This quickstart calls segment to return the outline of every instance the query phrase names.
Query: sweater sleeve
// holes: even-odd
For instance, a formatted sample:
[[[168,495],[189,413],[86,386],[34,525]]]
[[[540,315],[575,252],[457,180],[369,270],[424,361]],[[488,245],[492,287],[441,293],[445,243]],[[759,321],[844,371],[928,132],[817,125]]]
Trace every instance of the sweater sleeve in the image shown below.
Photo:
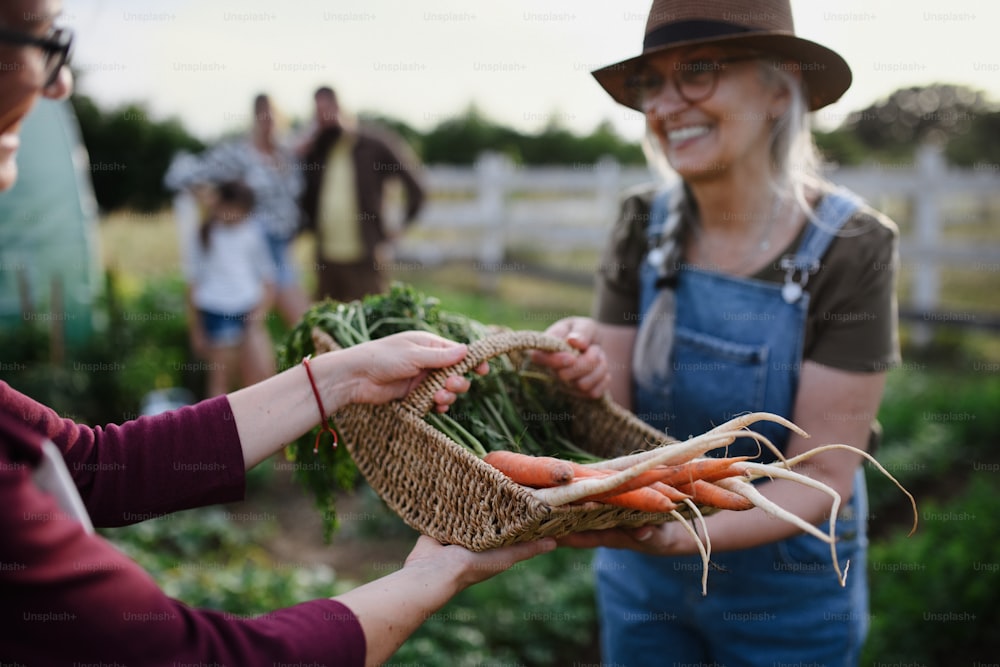
[[[240,667],[272,667],[276,664],[362,665],[366,648],[360,624],[350,610],[334,600],[315,600],[250,619],[221,612],[193,609],[165,595],[147,574],[99,536],[86,534],[79,523],[61,512],[53,498],[33,485],[28,464],[14,462],[0,453],[0,566],[0,655],[14,664],[54,666],[88,664],[153,665],[212,664]]]
[[[803,353],[805,358],[830,367],[853,372],[888,371],[900,362],[896,290],[899,265],[898,252],[898,230],[891,220],[872,211],[866,211],[853,217],[845,227],[843,236],[833,242],[816,277]]]
[[[41,458],[41,444],[45,436],[36,424],[53,425],[29,409],[37,405],[27,399],[16,401],[15,393],[4,393],[0,408],[0,562],[0,656],[13,664],[50,667],[89,664],[154,665],[208,664],[247,667],[272,667],[277,664],[330,665],[362,665],[365,657],[365,640],[359,621],[349,609],[333,599],[314,600],[251,619],[221,612],[193,609],[165,595],[150,576],[101,537],[86,533],[79,522],[63,513],[54,498],[40,489],[32,480],[32,470]],[[154,475],[148,482],[171,497],[156,503],[155,493],[138,482],[120,482],[111,478],[130,476],[132,457],[71,458],[95,467],[76,466],[75,479],[85,479],[91,488],[90,498],[108,496],[117,501],[106,504],[121,506],[132,491],[142,498],[140,506],[160,508],[210,499],[228,485],[206,482],[191,474],[214,462],[236,463],[232,458],[215,460],[187,455],[161,458],[184,463],[174,471],[174,465],[136,464],[139,474]],[[69,449],[93,447],[85,430],[66,426],[56,434],[76,436]],[[225,417],[224,402],[206,409],[206,419]],[[153,439],[144,444],[166,452],[170,440]],[[164,490],[154,477],[162,471],[174,481]],[[195,481],[182,492],[172,487],[186,475]],[[205,426],[196,419],[179,432],[190,437],[192,428]],[[173,430],[178,426],[170,421],[158,429]],[[0,392],[13,391],[0,382]],[[215,471],[215,476],[226,477],[225,471]]]
[[[20,415],[25,426],[53,441],[60,450],[95,526],[106,527],[126,525],[182,509],[243,500],[245,472],[239,437],[228,399],[223,396],[151,417],[143,417],[117,425],[91,428],[60,417],[51,409],[0,383],[0,402],[10,414]]]

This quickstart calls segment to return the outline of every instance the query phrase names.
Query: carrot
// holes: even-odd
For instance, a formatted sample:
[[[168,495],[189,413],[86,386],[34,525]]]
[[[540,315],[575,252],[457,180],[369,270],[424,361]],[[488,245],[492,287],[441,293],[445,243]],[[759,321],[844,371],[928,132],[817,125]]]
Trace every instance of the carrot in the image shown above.
[[[841,500],[839,495],[835,490],[816,480],[794,473],[802,483],[826,492],[833,497],[833,506],[830,514],[829,527],[829,534],[824,534],[816,527],[789,511],[782,508],[765,496],[750,482],[743,478],[727,478],[716,482],[722,487],[744,496],[758,508],[776,518],[787,521],[830,545],[833,568],[842,587],[846,585],[846,568],[842,573],[836,553],[835,524]],[[776,477],[791,478],[792,471],[778,468],[769,472]],[[781,470],[780,474],[774,474],[776,470]],[[743,463],[747,466],[754,465]]]
[[[724,435],[706,434],[681,442],[669,442],[650,449],[601,461],[585,464],[588,469],[615,472],[625,471],[635,466],[644,464],[654,459],[658,461],[660,465],[672,465],[684,463],[695,456],[699,456],[710,450],[727,446],[736,440],[738,435],[733,433]],[[690,444],[695,440],[700,444],[707,440],[711,441],[711,446],[703,449],[699,448],[692,453],[687,449],[681,450],[677,448]],[[669,459],[662,460],[665,453],[674,454]]]
[[[597,469],[584,464],[576,463],[578,462],[568,461],[573,471],[574,479],[579,479],[607,477],[614,473],[614,470]]]
[[[786,509],[782,508],[762,494],[752,483],[741,478],[729,478],[717,481],[717,485],[746,497],[753,502],[756,507],[776,518],[785,520],[826,543],[832,544],[836,541],[832,534],[825,534],[816,527]],[[834,495],[834,505],[839,509],[840,499],[839,494],[827,487],[828,492]],[[835,521],[836,512],[832,512],[831,515]],[[813,484],[822,484],[817,482]]]
[[[690,495],[670,485],[663,482],[655,482],[649,486],[674,502],[681,502],[689,499]]]
[[[548,488],[536,489],[534,493],[537,499],[552,506],[558,506],[578,501],[583,498],[611,491],[622,484],[659,465],[678,463],[690,460],[718,447],[720,442],[726,442],[735,437],[754,437],[758,435],[750,431],[728,432],[723,431],[698,436],[681,443],[657,448],[646,454],[641,462],[607,476],[586,478],[558,488]]]
[[[913,511],[913,524],[909,536],[913,535],[917,528],[918,522],[918,512],[915,499],[910,492],[905,489],[896,478],[891,475],[870,453],[849,445],[839,444],[829,444],[814,448],[793,458],[776,465],[782,465],[787,468],[823,452],[837,449],[851,451],[866,459],[900,489],[907,497],[911,503]]]
[[[604,497],[599,501],[607,504],[636,510],[644,512],[659,513],[669,513],[677,509],[677,505],[663,494],[650,487],[641,487],[620,494]]]
[[[676,486],[696,480],[702,480],[710,482],[727,477],[736,476],[743,473],[739,470],[734,468],[732,464],[748,460],[751,457],[743,456],[738,457],[718,458],[702,458],[694,459],[686,463],[668,467],[664,471],[664,475],[661,480],[665,483]]]
[[[761,421],[765,421],[777,423],[804,437],[809,437],[807,433],[793,423],[778,415],[764,412],[758,412],[739,416],[701,435],[682,442],[667,442],[655,448],[616,458],[589,464],[588,467],[600,469],[625,470],[654,458],[663,465],[683,463],[714,449],[726,446],[741,437],[750,437],[774,452],[781,461],[785,458],[777,448],[765,437],[752,431],[745,430],[750,424]]]
[[[679,486],[678,490],[689,494],[694,502],[726,510],[741,511],[753,508],[755,504],[743,496],[704,480],[694,480],[688,484]]]
[[[484,456],[482,460],[494,467],[518,484],[535,488],[546,488],[568,484],[574,477],[573,469],[569,462],[551,457],[533,456],[507,451],[493,451]]]
[[[707,596],[707,582],[711,550],[711,541],[707,525],[704,517],[697,505],[691,499],[686,499],[684,502],[690,509],[693,516],[690,522],[685,520],[680,514],[675,512],[674,515],[693,538],[697,546],[703,562],[702,585],[702,594]],[[704,537],[702,541],[692,524],[695,518],[698,520],[701,526]]]
[[[646,471],[603,494],[598,494],[587,499],[598,500],[604,497],[628,492],[643,487],[655,487],[663,493],[673,500],[681,500],[687,496],[687,494],[681,493],[661,481],[664,475],[668,473],[667,469],[655,468],[652,470]]]

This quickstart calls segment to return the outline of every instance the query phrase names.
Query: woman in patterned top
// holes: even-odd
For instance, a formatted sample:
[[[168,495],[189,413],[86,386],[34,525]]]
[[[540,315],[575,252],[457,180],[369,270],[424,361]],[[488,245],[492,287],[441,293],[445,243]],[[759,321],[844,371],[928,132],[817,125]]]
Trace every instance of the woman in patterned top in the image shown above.
[[[193,189],[202,184],[227,181],[243,181],[253,190],[256,202],[253,215],[265,236],[277,269],[275,304],[285,322],[290,326],[296,324],[308,307],[308,298],[301,284],[301,277],[291,253],[291,244],[301,227],[301,212],[299,200],[304,184],[300,166],[293,151],[279,140],[275,119],[275,111],[269,97],[260,93],[253,101],[253,124],[249,136],[224,142],[196,157],[184,153],[174,160],[165,177],[166,186],[173,190]]]

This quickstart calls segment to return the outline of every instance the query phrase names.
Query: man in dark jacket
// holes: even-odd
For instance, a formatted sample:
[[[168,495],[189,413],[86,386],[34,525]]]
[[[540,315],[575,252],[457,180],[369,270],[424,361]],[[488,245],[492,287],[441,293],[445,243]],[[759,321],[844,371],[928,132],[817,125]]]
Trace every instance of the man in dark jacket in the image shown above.
[[[316,131],[303,149],[303,166],[306,184],[302,202],[307,221],[316,236],[316,297],[346,301],[386,290],[386,268],[385,253],[393,237],[384,222],[382,209],[386,183],[397,178],[405,189],[406,203],[404,226],[412,223],[424,202],[425,192],[419,178],[419,165],[402,142],[373,132],[356,128],[343,120],[335,92],[327,86],[315,91]]]

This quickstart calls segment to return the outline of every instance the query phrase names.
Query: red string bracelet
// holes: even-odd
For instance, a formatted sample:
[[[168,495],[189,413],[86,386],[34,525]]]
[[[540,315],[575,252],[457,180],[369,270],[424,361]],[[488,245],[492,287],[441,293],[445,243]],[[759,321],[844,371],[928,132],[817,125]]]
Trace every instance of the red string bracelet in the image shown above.
[[[323,405],[320,394],[315,382],[309,363],[311,355],[308,355],[303,358],[302,363],[307,373],[320,415],[320,430],[317,434],[314,446],[314,454],[318,453],[320,440],[323,432],[328,432],[332,437],[332,445],[335,450],[338,444],[338,438],[336,432],[332,426],[332,420],[327,414]]]

